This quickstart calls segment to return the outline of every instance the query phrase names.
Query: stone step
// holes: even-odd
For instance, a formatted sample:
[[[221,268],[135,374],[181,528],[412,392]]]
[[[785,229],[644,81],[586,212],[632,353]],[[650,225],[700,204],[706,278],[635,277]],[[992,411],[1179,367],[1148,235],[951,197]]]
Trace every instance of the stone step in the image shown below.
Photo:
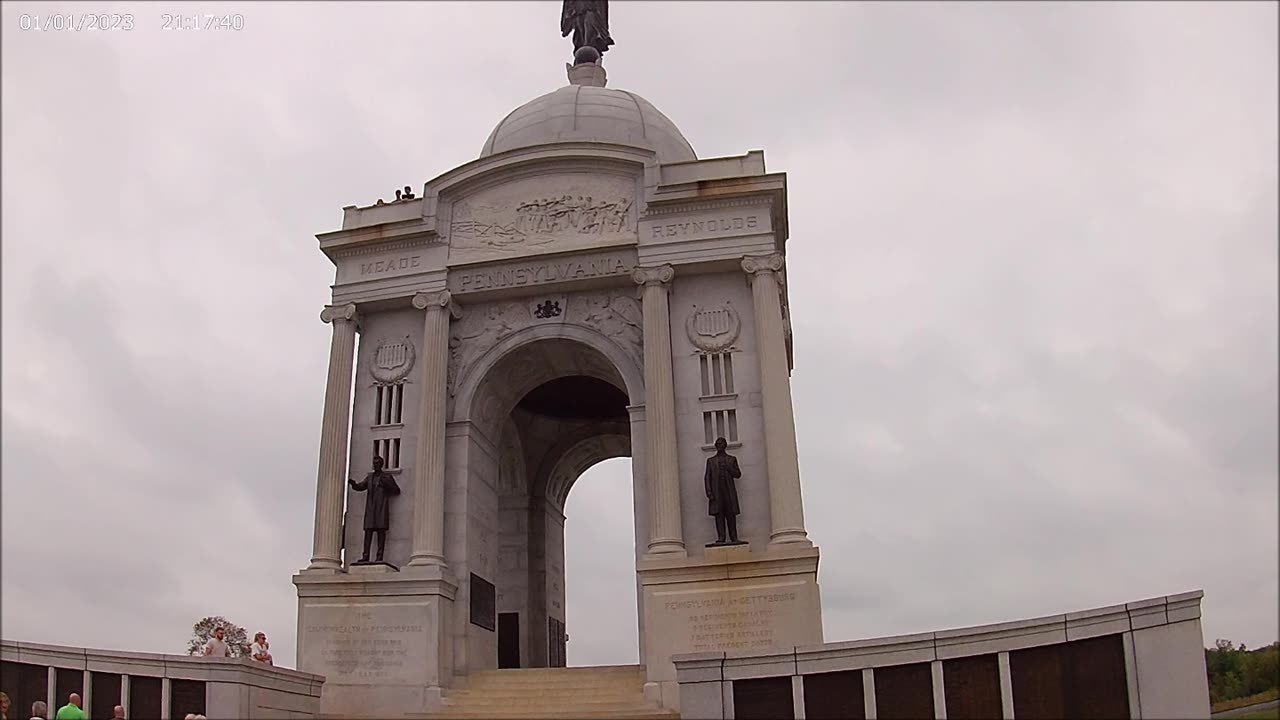
[[[645,669],[638,665],[494,670],[473,673],[458,687],[445,691],[445,706],[432,713],[412,716],[442,720],[585,720],[596,718],[611,720],[677,720],[678,714],[648,701],[643,696]]]

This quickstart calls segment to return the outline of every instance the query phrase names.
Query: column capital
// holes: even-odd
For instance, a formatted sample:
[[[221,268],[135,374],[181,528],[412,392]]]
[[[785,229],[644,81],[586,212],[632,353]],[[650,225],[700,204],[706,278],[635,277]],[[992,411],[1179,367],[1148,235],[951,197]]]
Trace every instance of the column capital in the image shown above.
[[[461,318],[461,307],[453,301],[451,292],[446,290],[431,292],[419,292],[414,295],[412,301],[413,306],[420,310],[427,310],[434,307],[444,308],[456,319]]]
[[[765,272],[770,273],[775,273],[781,270],[784,264],[784,256],[780,253],[773,253],[773,254],[757,256],[747,256],[743,257],[741,264],[743,270],[749,275],[754,276],[759,273]]]
[[[331,323],[337,321],[352,321],[356,319],[357,315],[357,309],[355,304],[350,303],[339,305],[328,305],[320,312],[320,319],[325,323]]]
[[[635,283],[643,286],[660,285],[668,283],[673,280],[675,273],[674,268],[668,264],[651,267],[637,267],[633,270],[632,278]]]

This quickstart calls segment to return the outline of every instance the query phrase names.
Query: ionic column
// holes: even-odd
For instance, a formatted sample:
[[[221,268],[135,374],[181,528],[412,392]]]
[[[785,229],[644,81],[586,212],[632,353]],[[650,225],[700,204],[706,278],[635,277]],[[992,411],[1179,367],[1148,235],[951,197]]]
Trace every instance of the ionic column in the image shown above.
[[[345,482],[347,476],[348,442],[351,409],[350,401],[354,367],[354,354],[358,321],[355,304],[326,306],[321,315],[321,320],[333,326],[329,365],[325,395],[319,457],[313,555],[308,569],[340,569],[341,532]]]
[[[784,325],[781,310],[780,275],[784,260],[780,253],[764,256],[748,256],[741,261],[752,287],[757,347],[760,367],[766,460],[770,494],[771,544],[796,543],[809,543],[804,524],[795,427],[786,351]]]
[[[650,268],[638,267],[633,272],[633,280],[644,288],[642,300],[645,386],[646,458],[650,479],[650,538],[648,549],[650,553],[683,553],[685,549],[682,532],[677,454],[676,427],[668,291],[675,272],[669,264]]]
[[[451,304],[451,293],[446,290],[429,293],[419,293],[412,298],[414,307],[424,311],[424,329],[421,346],[421,382],[416,439],[413,542],[409,566],[445,566],[444,539],[445,419],[447,396],[448,335],[450,315],[457,308]]]

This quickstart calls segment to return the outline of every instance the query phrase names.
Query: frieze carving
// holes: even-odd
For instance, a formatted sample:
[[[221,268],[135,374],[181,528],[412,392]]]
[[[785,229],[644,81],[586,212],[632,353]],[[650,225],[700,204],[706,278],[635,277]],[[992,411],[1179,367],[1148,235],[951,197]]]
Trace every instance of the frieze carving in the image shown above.
[[[695,305],[686,322],[686,331],[691,342],[700,350],[707,352],[720,352],[732,346],[739,336],[741,328],[741,321],[737,311],[726,301],[718,306],[700,308]]]
[[[456,390],[456,375],[462,369],[468,367],[487,350],[512,333],[530,324],[533,320],[530,304],[522,302],[497,302],[469,309],[460,322],[455,323],[450,335],[449,346],[450,361],[448,369],[448,380],[450,395]]]
[[[566,319],[593,329],[608,337],[635,358],[643,357],[643,316],[640,303],[629,293],[617,290],[605,292],[587,293],[572,296],[570,300],[570,311]]]
[[[587,248],[611,240],[633,238],[636,230],[635,180],[621,176],[569,174],[519,180],[459,200],[452,206],[448,229],[451,262],[474,262],[542,252]]]
[[[458,374],[471,366],[486,352],[512,333],[537,322],[555,321],[574,324],[593,329],[611,340],[632,357],[640,366],[643,349],[643,318],[640,304],[628,291],[610,290],[539,298],[528,301],[495,302],[471,308],[450,330],[448,380],[450,396],[456,393]],[[545,314],[553,313],[558,304],[562,314],[546,318],[538,317],[539,308],[545,308]],[[524,369],[517,365],[511,369],[513,374],[520,374]],[[536,367],[536,358],[528,358],[531,363]]]
[[[407,336],[402,338],[390,338],[382,340],[375,348],[370,366],[372,376],[376,382],[388,384],[398,382],[407,376],[413,368],[416,358],[415,347]]]

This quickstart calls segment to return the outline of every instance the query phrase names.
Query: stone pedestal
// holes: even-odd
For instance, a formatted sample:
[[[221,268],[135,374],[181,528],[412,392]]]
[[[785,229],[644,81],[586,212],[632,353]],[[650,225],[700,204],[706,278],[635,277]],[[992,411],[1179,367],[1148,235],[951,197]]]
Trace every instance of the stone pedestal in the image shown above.
[[[382,716],[431,711],[441,705],[442,690],[452,679],[450,623],[457,582],[439,567],[409,568],[399,572],[387,564],[352,565],[349,573],[322,574],[303,572],[292,578],[299,594],[297,668],[326,677],[320,713],[333,716]]]
[[[754,551],[747,545],[708,546],[703,557],[673,558],[645,558],[637,563],[642,592],[642,661],[647,667],[646,695],[668,707],[678,709],[678,686],[671,658],[675,654],[712,651],[742,651],[823,643],[817,570],[819,554],[817,547],[796,544]]]

